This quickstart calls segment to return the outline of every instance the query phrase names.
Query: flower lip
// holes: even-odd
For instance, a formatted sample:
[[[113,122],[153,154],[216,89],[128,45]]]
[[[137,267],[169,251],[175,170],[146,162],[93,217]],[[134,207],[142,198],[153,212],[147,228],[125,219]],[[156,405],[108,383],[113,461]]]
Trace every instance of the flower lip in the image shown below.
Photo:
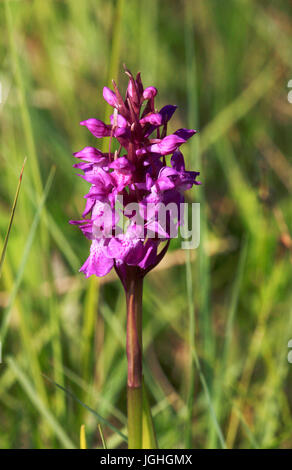
[[[105,166],[107,165],[109,160],[109,156],[104,154],[99,150],[93,147],[86,147],[81,150],[81,151],[73,153],[73,156],[78,159],[86,162],[89,164],[95,164],[101,166]],[[81,163],[77,164],[81,166],[73,165],[74,167],[79,168],[83,168]]]
[[[156,152],[161,154],[162,155],[166,155],[174,152],[181,145],[187,141],[184,138],[179,136],[175,134],[172,134],[167,136],[158,143],[156,143],[152,144],[149,148],[150,151],[156,153]]]
[[[89,258],[88,258],[80,269],[80,272],[84,272],[84,273],[87,278],[94,274],[95,275],[101,277],[106,275],[112,268],[114,264],[113,259],[109,258],[110,257],[105,256],[106,248],[104,240],[100,239],[101,240],[93,240],[91,245]]]
[[[77,152],[74,152],[73,155],[77,158],[81,158],[91,156],[95,157],[98,156],[102,155],[102,152],[98,149],[93,147],[87,146],[81,150]]]
[[[107,125],[103,122],[100,120],[94,118],[90,118],[88,119],[80,122],[80,125],[82,125],[88,128],[88,129],[95,137],[100,138],[108,136],[110,136],[111,132],[111,127]]]

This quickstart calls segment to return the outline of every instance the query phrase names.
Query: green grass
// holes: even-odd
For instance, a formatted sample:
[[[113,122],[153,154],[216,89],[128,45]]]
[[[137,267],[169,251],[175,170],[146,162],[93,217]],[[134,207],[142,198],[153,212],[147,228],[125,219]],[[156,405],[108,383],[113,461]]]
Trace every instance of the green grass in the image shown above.
[[[78,122],[90,117],[108,117],[101,88],[113,78],[124,88],[123,63],[134,72],[141,71],[145,86],[154,85],[159,89],[158,106],[170,103],[179,105],[172,128],[192,126],[200,131],[184,149],[189,168],[201,171],[202,186],[191,191],[188,199],[201,203],[201,244],[194,254],[177,252],[178,244],[173,243],[165,266],[146,277],[144,297],[144,358],[145,380],[159,444],[163,448],[291,448],[292,403],[289,391],[292,385],[291,365],[287,362],[288,340],[292,337],[291,304],[292,215],[291,206],[291,126],[292,106],[287,99],[287,82],[292,78],[290,38],[292,9],[285,1],[216,1],[102,0],[31,2],[8,0],[0,3],[1,40],[0,44],[2,99],[0,106],[0,253],[4,245],[20,171],[25,156],[27,160],[0,278],[0,325],[3,362],[0,367],[0,413],[1,423],[0,448],[53,448],[80,447],[80,427],[85,424],[87,447],[126,447],[126,405],[125,308],[122,289],[118,280],[85,280],[78,270],[87,256],[89,244],[67,221],[82,213],[86,184],[73,174],[71,153],[95,141]]]

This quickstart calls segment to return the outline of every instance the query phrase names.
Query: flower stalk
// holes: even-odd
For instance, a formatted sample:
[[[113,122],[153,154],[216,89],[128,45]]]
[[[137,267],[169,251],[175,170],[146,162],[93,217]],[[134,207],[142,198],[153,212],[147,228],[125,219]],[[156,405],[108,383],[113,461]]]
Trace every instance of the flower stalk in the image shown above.
[[[135,276],[136,268],[130,270],[135,272],[131,278],[126,291],[127,313],[127,348],[128,370],[128,387],[133,388],[138,388],[142,386],[142,300],[143,278],[140,276]]]
[[[135,267],[130,267],[128,276],[129,280],[126,287],[127,319],[127,353],[128,365],[127,388],[128,425],[128,445],[129,449],[138,449],[142,448],[142,407],[143,403],[142,390],[142,304],[143,278]]]

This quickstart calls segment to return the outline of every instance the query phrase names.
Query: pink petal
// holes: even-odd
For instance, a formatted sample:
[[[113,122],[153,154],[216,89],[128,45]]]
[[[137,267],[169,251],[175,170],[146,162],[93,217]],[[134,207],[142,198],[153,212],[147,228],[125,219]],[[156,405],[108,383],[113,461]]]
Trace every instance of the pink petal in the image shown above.
[[[90,254],[88,258],[80,269],[80,271],[84,273],[87,278],[93,275],[100,277],[104,276],[109,273],[112,268],[114,263],[112,259],[105,256],[104,241],[97,240],[93,240],[90,250]]]
[[[103,90],[103,96],[106,102],[107,101],[111,106],[116,107],[117,107],[118,103],[117,98],[115,93],[107,87],[104,87]]]
[[[147,100],[153,98],[157,95],[157,89],[155,87],[151,86],[144,90],[143,95],[144,100]]]

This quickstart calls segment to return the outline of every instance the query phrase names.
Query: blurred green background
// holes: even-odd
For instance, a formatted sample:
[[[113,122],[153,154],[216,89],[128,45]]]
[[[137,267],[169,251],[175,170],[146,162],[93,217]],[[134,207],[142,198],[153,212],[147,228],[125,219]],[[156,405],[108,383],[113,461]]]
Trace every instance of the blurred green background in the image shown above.
[[[0,367],[0,448],[78,448],[80,426],[85,423],[88,447],[101,447],[97,413],[103,417],[102,429],[109,448],[125,447],[126,407],[125,305],[122,289],[115,277],[87,280],[77,271],[88,255],[89,243],[68,221],[82,213],[87,183],[75,176],[71,154],[96,140],[78,122],[91,117],[103,118],[108,114],[101,90],[114,77],[122,89],[127,82],[121,66],[124,62],[135,74],[139,69],[145,86],[155,85],[159,89],[158,107],[171,103],[179,106],[170,130],[189,126],[200,131],[183,149],[189,168],[201,171],[202,186],[189,192],[189,201],[201,202],[201,245],[192,252],[181,251],[176,241],[160,267],[146,278],[144,297],[145,380],[149,390],[160,448],[292,448],[292,367],[287,360],[288,342],[292,335],[291,249],[292,211],[291,121],[292,107],[288,100],[288,81],[292,79],[291,2],[228,0],[47,0],[0,1],[0,74],[1,92],[0,115],[0,249],[3,242],[24,156],[28,157],[0,284],[2,363]]]

